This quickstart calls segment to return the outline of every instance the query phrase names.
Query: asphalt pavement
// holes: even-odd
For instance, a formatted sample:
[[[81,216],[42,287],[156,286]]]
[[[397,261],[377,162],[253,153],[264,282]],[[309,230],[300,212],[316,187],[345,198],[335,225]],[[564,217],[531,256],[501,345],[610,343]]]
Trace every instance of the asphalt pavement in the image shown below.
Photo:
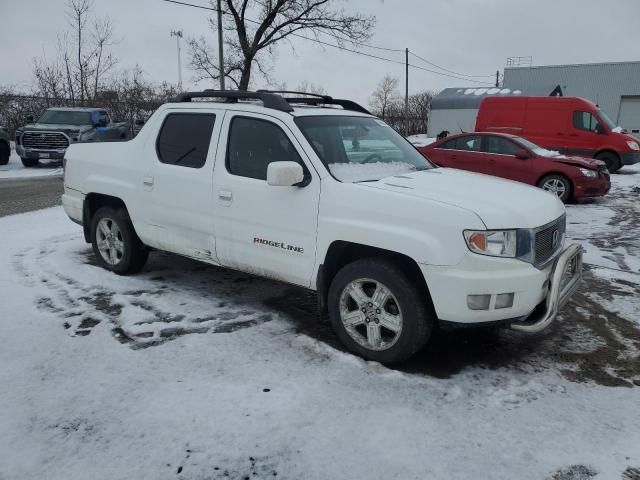
[[[13,179],[0,179],[0,217],[56,206],[61,204],[61,196],[63,192],[63,180],[61,176],[47,176],[45,177],[37,177]]]

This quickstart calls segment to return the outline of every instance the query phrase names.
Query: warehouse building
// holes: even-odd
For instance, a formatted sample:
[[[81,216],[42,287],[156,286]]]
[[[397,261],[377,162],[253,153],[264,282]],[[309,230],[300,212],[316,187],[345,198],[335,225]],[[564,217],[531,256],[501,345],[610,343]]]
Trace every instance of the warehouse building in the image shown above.
[[[535,66],[506,68],[504,72],[504,83],[503,88],[526,90],[532,90],[547,85],[559,85],[562,90],[564,96],[579,97],[588,99],[598,104],[616,124],[630,132],[636,134],[640,133],[640,62],[620,62],[616,63],[603,63],[548,66]]]

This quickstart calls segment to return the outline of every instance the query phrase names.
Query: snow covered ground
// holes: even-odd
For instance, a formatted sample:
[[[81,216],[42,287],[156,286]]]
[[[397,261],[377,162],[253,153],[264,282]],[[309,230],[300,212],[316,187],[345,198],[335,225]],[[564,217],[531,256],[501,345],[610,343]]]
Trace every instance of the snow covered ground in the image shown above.
[[[550,331],[532,338],[509,332],[446,332],[414,360],[393,370],[343,353],[326,326],[316,324],[312,296],[302,290],[161,253],[153,253],[142,275],[120,278],[97,267],[79,227],[70,222],[59,207],[0,219],[4,247],[0,252],[0,479],[216,479],[221,478],[369,479],[634,479],[640,463],[640,254],[640,242],[636,231],[640,214],[640,169],[624,168],[606,200],[568,207],[569,236],[585,245],[589,265],[583,288]]]
[[[63,171],[61,166],[60,161],[41,161],[37,167],[29,168],[24,167],[19,156],[17,154],[15,150],[15,146],[13,142],[11,142],[11,154],[9,162],[7,165],[0,165],[0,179],[7,178],[15,178],[32,177],[54,175],[62,175]]]

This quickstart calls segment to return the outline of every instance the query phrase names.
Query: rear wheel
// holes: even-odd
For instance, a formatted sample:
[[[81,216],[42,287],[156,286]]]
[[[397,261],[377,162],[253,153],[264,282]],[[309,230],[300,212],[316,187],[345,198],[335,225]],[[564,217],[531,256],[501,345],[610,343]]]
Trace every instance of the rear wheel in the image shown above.
[[[124,209],[117,210],[109,207],[103,207],[96,212],[91,221],[91,238],[94,254],[99,264],[106,269],[122,275],[139,272],[147,261],[149,251],[147,247],[143,245],[137,235],[129,218]]]
[[[572,185],[569,179],[563,175],[553,174],[546,176],[539,181],[538,187],[555,195],[562,201],[565,203],[569,201],[572,197]]]
[[[335,277],[331,285],[328,298],[331,323],[336,334],[342,342],[350,351],[367,359],[387,364],[395,363],[408,359],[426,344],[435,323],[435,315],[429,312],[424,294],[407,277],[400,268],[390,261],[378,258],[370,258],[356,261],[342,268]]]
[[[21,157],[22,162],[24,166],[28,168],[33,167],[35,167],[39,162],[39,160],[37,159],[32,159],[24,157]]]
[[[5,142],[0,142],[0,165],[6,165],[9,161],[11,150],[8,144],[4,143]]]
[[[611,152],[603,152],[596,155],[595,158],[604,162],[605,162],[606,166],[610,173],[616,173],[622,166],[620,159],[617,155]]]

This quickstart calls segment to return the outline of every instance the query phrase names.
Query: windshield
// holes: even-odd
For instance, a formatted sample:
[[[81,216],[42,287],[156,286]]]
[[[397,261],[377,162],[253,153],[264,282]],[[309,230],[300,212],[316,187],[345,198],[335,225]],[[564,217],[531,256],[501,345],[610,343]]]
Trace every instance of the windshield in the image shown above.
[[[434,168],[410,143],[380,119],[368,117],[330,116],[296,117],[295,122],[329,171],[338,180],[344,182],[376,181],[386,177],[416,171]]]
[[[92,125],[91,112],[85,111],[76,111],[54,110],[46,110],[38,120],[37,123],[48,124],[77,125]]]
[[[616,124],[612,121],[604,111],[600,109],[598,109],[598,115],[604,124],[606,124],[609,129],[612,130],[616,128]]]
[[[523,146],[537,155],[550,158],[561,156],[559,152],[551,150],[546,149],[528,140],[521,137],[516,137],[516,140]]]

